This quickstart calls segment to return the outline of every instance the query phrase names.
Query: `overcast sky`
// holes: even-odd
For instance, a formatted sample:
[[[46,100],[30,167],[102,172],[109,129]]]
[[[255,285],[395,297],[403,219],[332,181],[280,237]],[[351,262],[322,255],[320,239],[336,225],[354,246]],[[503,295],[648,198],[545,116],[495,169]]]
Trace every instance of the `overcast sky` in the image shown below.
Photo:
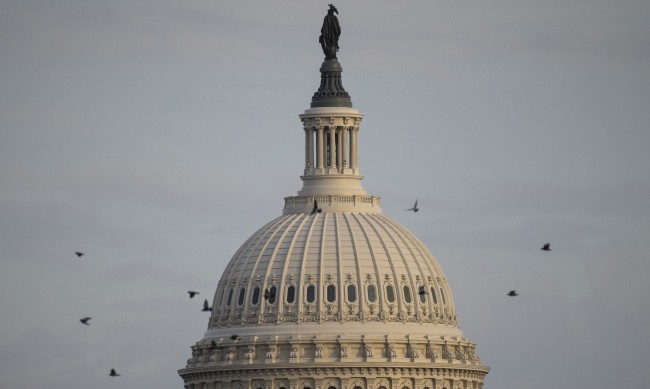
[[[176,370],[185,366],[192,344],[203,337],[209,316],[200,311],[203,298],[210,298],[229,259],[252,233],[282,212],[283,198],[299,191],[304,156],[302,127],[298,118],[318,86],[322,52],[317,40],[328,2],[300,1],[0,0],[0,388],[182,388]],[[650,282],[650,2],[644,0],[353,1],[336,2],[342,29],[339,57],[343,67],[343,84],[364,117],[360,134],[360,163],[366,191],[382,197],[383,210],[416,234],[437,258],[450,283],[463,333],[478,345],[478,354],[490,369],[485,388],[650,388]],[[418,197],[420,213],[404,212]],[[93,316],[88,328],[77,321],[84,316]],[[107,377],[111,367],[123,374],[120,378]],[[507,298],[508,290],[517,289],[519,298]],[[189,288],[202,293],[189,301]],[[538,250],[550,241],[552,252]],[[75,250],[88,254],[78,260]]]

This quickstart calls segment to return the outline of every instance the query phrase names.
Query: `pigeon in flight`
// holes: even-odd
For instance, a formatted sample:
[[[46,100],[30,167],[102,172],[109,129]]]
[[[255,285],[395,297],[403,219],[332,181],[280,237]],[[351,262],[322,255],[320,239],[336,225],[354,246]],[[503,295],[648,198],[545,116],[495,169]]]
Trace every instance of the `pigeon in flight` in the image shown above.
[[[551,251],[550,247],[550,243],[545,243],[547,244],[544,244],[542,248],[541,249],[541,250],[546,251]]]
[[[80,258],[85,255],[83,252],[76,251],[75,254],[76,256]]]
[[[110,374],[109,372],[109,376],[113,377],[120,376],[120,374],[117,374],[115,370],[116,369],[111,369]]]
[[[507,295],[512,297],[517,296],[518,296],[517,292],[515,290],[511,290]]]
[[[209,306],[207,298],[206,300],[205,298],[202,311],[205,312],[209,312],[211,311],[211,307]]]
[[[315,197],[314,199],[314,203],[313,208],[310,214],[311,215],[315,214],[316,213],[321,213],[322,209],[318,207],[317,201]]]
[[[273,300],[271,302],[272,304],[275,300],[275,289],[273,292],[269,292],[268,288],[266,291],[265,289],[264,296],[263,294],[264,299],[268,301],[269,299]]]
[[[91,320],[91,317],[85,317],[81,319],[80,318],[80,322],[84,324],[85,325],[89,325],[89,320]]]
[[[412,211],[416,213],[419,211],[418,204],[418,200],[416,199],[414,206],[412,208],[406,209],[408,211]]]
[[[189,291],[187,292],[189,295],[190,300],[192,298],[196,295],[200,293],[199,292],[193,291]]]

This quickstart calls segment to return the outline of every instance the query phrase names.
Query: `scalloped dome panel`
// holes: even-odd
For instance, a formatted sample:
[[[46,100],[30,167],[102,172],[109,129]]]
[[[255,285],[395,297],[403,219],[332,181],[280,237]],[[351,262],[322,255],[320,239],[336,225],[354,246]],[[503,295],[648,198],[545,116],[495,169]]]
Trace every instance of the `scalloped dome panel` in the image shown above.
[[[441,269],[433,256],[420,240],[403,226],[382,214],[347,212],[325,212],[312,215],[307,213],[289,214],[278,217],[253,234],[240,248],[227,266],[216,290],[209,329],[235,325],[239,326],[305,322],[362,321],[432,323],[458,327],[451,293]]]

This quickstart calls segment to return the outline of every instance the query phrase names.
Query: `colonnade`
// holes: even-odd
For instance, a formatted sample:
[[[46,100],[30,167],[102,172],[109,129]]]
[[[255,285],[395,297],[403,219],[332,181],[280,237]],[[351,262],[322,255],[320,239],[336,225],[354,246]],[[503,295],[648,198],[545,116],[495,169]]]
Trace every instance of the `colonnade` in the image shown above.
[[[327,172],[333,172],[332,169],[340,173],[344,173],[344,169],[352,169],[353,173],[358,167],[358,126],[304,126],[305,136],[305,170],[312,173],[321,174]]]

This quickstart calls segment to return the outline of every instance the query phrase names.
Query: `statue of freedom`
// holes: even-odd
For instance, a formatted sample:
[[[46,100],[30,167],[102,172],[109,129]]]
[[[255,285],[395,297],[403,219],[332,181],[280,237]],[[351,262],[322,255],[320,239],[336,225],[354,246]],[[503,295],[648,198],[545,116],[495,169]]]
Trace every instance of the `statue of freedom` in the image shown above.
[[[338,40],[341,32],[338,20],[334,13],[338,14],[338,11],[333,4],[329,4],[329,9],[327,14],[324,19],[319,40],[326,58],[324,59],[328,60],[337,58],[336,54],[339,48],[338,44]]]

